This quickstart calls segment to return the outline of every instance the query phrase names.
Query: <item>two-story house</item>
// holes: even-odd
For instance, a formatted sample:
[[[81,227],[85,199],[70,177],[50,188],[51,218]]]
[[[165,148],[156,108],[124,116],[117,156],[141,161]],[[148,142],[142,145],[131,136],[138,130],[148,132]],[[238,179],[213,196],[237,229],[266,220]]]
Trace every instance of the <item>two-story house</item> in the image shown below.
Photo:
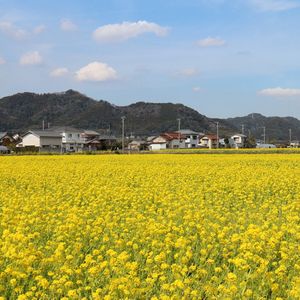
[[[244,148],[246,146],[247,136],[243,134],[236,134],[232,136],[231,137],[232,141],[233,139],[233,146],[236,148]]]
[[[178,133],[179,133],[183,140],[184,139],[185,144],[185,148],[194,148],[198,147],[200,137],[204,136],[204,134],[200,133],[198,133],[194,131],[187,129],[183,129],[175,132]]]
[[[199,147],[212,149],[213,148],[218,148],[219,141],[217,136],[215,135],[204,135],[204,136],[200,138],[199,143]]]

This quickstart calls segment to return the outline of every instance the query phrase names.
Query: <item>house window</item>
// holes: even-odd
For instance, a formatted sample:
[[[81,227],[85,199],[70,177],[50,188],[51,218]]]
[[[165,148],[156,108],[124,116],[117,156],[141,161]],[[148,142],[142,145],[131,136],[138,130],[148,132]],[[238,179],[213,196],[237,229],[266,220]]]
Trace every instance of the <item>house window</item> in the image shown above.
[[[72,138],[72,133],[69,133],[68,136],[70,138]]]
[[[197,139],[197,135],[196,137],[195,135],[191,138],[196,139]]]

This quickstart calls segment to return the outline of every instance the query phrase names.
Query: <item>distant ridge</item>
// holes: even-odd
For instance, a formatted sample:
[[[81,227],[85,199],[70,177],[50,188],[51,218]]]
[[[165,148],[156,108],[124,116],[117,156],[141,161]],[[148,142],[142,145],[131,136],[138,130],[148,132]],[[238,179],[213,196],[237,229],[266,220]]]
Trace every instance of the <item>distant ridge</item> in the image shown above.
[[[200,132],[209,133],[214,133],[216,130],[216,121],[218,121],[220,126],[220,134],[230,135],[237,132],[241,132],[241,127],[243,123],[245,128],[245,134],[249,130],[257,137],[261,136],[262,131],[261,127],[266,126],[267,135],[270,140],[274,139],[279,140],[288,140],[288,129],[291,128],[294,136],[300,138],[300,122],[297,118],[287,117],[283,118],[279,117],[266,117],[259,114],[253,114],[243,117],[224,119],[214,119],[206,117],[195,110],[182,104],[166,103],[157,103],[139,102],[126,106],[117,106],[103,100],[97,101],[78,92],[73,90],[69,90],[64,92],[39,94],[31,93],[30,92],[20,93],[0,99],[0,131],[12,131],[23,132],[29,129],[41,128],[42,121],[45,120],[45,124],[49,124],[55,126],[72,126],[87,129],[106,129],[117,135],[121,133],[121,116],[126,116],[126,133],[137,135],[152,135],[167,131],[177,130],[177,119],[181,118],[181,128],[189,128]]]

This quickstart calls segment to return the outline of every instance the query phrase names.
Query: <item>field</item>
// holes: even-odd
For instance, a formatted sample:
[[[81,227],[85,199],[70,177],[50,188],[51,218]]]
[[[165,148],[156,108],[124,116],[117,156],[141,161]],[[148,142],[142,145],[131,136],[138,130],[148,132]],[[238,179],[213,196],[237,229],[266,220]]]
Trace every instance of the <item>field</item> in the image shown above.
[[[0,299],[189,299],[300,299],[300,154],[215,154],[205,155],[158,154],[154,155],[38,156],[0,157]]]

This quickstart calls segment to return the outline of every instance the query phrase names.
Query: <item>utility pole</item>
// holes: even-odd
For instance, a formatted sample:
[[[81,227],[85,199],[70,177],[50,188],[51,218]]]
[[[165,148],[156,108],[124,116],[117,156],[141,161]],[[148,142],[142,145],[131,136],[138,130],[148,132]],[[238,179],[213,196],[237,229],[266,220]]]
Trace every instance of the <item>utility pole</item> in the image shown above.
[[[240,125],[242,126],[242,134],[244,135],[245,124],[244,126],[244,124]]]
[[[264,125],[263,130],[263,134],[264,144],[266,144],[266,128]]]
[[[42,129],[44,132],[45,128],[45,122],[43,118],[42,125]]]
[[[124,154],[125,148],[125,116],[123,116],[121,117],[122,123],[122,151]]]
[[[181,128],[181,119],[179,118],[177,119],[178,123],[178,130],[179,142],[180,144],[181,136],[180,132]]]
[[[289,143],[291,147],[292,137],[292,129],[289,129]]]
[[[216,122],[217,130],[217,148],[219,148],[219,122]]]
[[[47,126],[48,124],[48,129],[50,129],[50,122],[48,122],[48,123]]]
[[[181,119],[179,118],[177,119],[178,123],[178,131],[182,130],[181,129]]]

